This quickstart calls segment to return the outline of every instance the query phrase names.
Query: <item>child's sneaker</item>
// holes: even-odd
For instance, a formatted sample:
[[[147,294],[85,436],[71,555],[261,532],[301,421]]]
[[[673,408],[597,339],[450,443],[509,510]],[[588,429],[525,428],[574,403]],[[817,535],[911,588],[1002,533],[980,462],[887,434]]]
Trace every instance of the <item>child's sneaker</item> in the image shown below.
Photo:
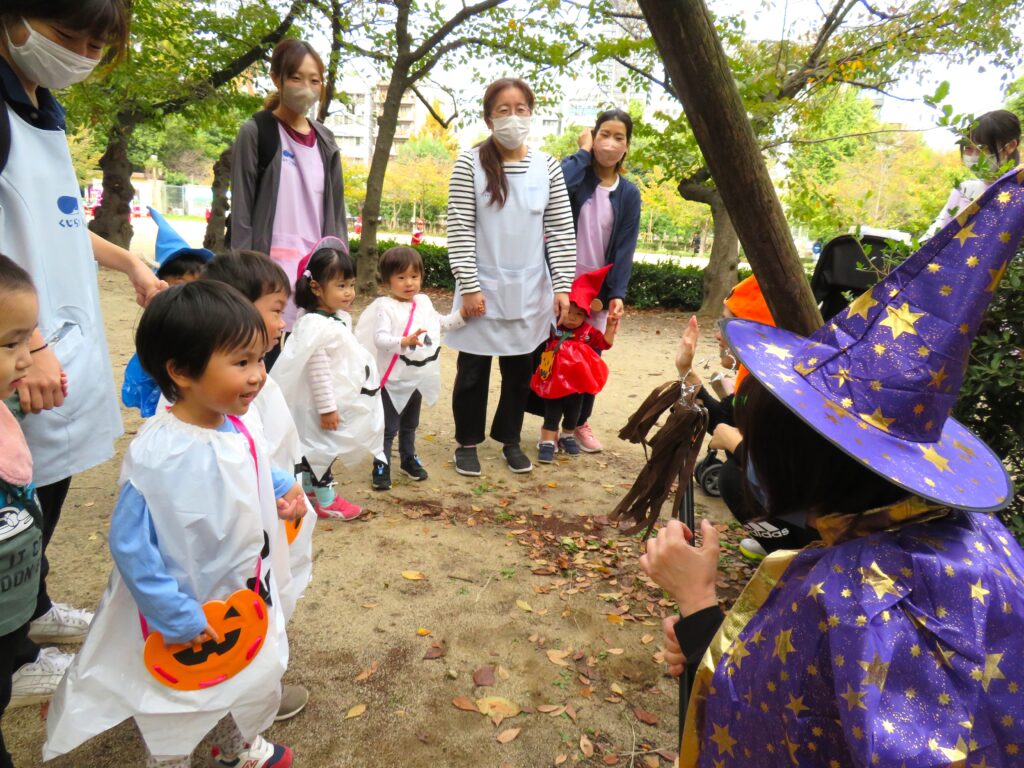
[[[418,481],[424,481],[428,478],[428,474],[417,456],[413,456],[402,459],[400,465],[401,470],[410,477]]]
[[[572,434],[560,436],[558,440],[558,449],[563,452],[569,455],[579,455],[580,451],[580,447],[575,438]]]
[[[543,441],[538,444],[538,463],[547,464],[553,463],[556,447],[554,442],[550,441]]]
[[[213,748],[209,764],[213,768],[290,768],[293,764],[293,753],[289,747],[268,742],[258,735],[250,746],[229,759],[220,753],[219,749]]]
[[[14,670],[11,685],[11,695],[9,709],[41,703],[51,698],[64,674],[74,658],[73,654],[64,653],[53,647],[48,647],[40,650],[36,661],[28,663]]]
[[[359,517],[362,513],[362,508],[357,505],[351,503],[337,495],[334,500],[328,505],[321,505],[318,503],[314,503],[314,508],[318,517],[326,519],[340,519],[344,521],[350,521]]]
[[[373,489],[381,491],[391,489],[391,484],[390,467],[388,463],[374,459],[371,479]]]
[[[594,434],[588,422],[576,428],[573,433],[580,447],[583,452],[592,453],[601,452],[604,448]]]
[[[92,612],[61,603],[53,603],[50,610],[30,623],[29,638],[37,643],[60,643],[77,642],[83,640],[87,633],[93,616]]]

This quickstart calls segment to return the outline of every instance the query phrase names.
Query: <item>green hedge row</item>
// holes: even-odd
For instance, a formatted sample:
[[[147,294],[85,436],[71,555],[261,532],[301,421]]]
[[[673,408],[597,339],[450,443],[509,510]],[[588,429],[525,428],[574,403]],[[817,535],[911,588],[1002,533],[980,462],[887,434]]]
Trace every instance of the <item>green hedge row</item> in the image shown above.
[[[695,311],[700,308],[702,301],[703,269],[691,266],[680,266],[668,261],[662,261],[655,263],[635,263],[627,295],[627,305],[642,309],[654,308],[677,309],[687,311]],[[449,268],[447,247],[424,243],[415,247],[423,258],[425,268],[424,287],[454,290],[454,278]],[[401,243],[382,239],[378,244],[378,251],[382,252]],[[359,247],[358,237],[350,240],[350,250],[355,253]],[[750,272],[741,271],[741,278]]]

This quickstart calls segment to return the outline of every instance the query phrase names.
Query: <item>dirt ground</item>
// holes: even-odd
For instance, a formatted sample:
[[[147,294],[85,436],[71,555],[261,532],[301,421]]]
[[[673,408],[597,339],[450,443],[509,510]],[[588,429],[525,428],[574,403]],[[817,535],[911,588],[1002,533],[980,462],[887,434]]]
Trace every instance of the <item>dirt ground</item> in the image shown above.
[[[419,767],[669,766],[677,748],[677,686],[660,665],[660,618],[673,607],[638,571],[639,539],[622,535],[606,518],[644,464],[642,448],[619,441],[614,435],[653,387],[674,376],[672,358],[685,316],[675,312],[628,313],[614,349],[605,355],[612,372],[591,423],[605,445],[604,453],[567,458],[523,476],[509,473],[494,443],[481,446],[482,477],[463,478],[452,470],[453,426],[448,398],[424,412],[417,449],[431,477],[421,484],[397,477],[392,492],[374,494],[369,483],[370,466],[341,479],[340,493],[373,512],[350,524],[318,522],[314,542],[314,579],[290,623],[291,663],[285,680],[305,685],[313,692],[307,709],[293,720],[273,726],[266,735],[295,749],[297,767]],[[112,567],[105,538],[117,489],[120,456],[141,422],[135,411],[123,411],[126,433],[119,442],[117,458],[76,478],[50,550],[50,594],[79,607],[96,606]],[[118,385],[132,350],[132,334],[140,313],[122,276],[101,270],[100,281],[111,353]],[[50,764],[56,768],[144,765],[144,751],[133,724],[126,723]],[[4,733],[19,768],[38,766],[45,729],[41,707],[10,710],[4,718]],[[711,515],[734,545],[739,532],[726,528],[723,504],[697,491],[697,515]],[[749,572],[730,547],[725,551],[722,587],[730,587]],[[532,455],[540,420],[528,415],[523,438]],[[447,392],[454,374],[454,352],[444,350],[442,368]],[[709,328],[696,357],[716,360]],[[199,748],[193,765],[205,765],[206,747]]]

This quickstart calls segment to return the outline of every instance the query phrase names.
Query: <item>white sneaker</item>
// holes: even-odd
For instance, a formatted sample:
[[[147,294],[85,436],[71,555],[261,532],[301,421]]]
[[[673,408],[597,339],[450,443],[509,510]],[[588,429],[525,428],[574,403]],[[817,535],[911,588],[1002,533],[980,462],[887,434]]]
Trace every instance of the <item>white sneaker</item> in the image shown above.
[[[92,612],[61,603],[54,603],[47,613],[32,621],[30,625],[29,638],[38,643],[54,643],[79,642],[84,639],[88,631],[93,616]]]
[[[62,652],[56,648],[48,647],[40,650],[36,661],[22,666],[14,671],[12,678],[12,693],[9,708],[28,706],[46,701],[52,696],[75,655]]]

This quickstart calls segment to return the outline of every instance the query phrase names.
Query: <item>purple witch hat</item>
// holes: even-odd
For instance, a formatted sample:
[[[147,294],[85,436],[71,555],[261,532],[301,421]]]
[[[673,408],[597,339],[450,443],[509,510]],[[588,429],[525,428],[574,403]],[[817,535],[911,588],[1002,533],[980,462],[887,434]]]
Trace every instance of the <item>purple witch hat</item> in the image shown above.
[[[995,511],[1008,505],[1013,486],[1001,462],[988,446],[950,416],[964,377],[970,348],[983,316],[1024,234],[1024,165],[1003,176],[912,256],[808,339],[784,330],[740,319],[723,323],[723,335],[751,374],[817,432],[881,476],[923,498],[967,510]]]

